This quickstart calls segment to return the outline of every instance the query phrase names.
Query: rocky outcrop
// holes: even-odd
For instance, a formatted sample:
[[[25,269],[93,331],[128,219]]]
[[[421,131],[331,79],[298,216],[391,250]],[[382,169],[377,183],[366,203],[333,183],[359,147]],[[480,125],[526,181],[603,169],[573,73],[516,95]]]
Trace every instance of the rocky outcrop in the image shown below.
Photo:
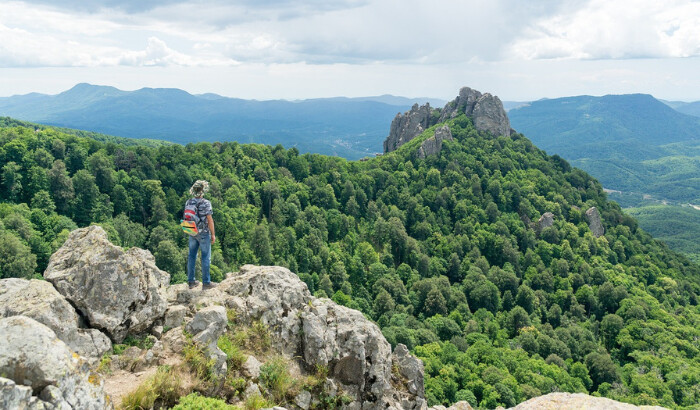
[[[545,212],[539,219],[538,222],[537,227],[540,232],[545,228],[553,226],[554,221],[554,217],[553,213],[549,212]]]
[[[604,228],[602,224],[601,216],[596,207],[591,207],[586,211],[585,216],[589,226],[589,228],[595,237],[599,237],[604,235]]]
[[[455,100],[448,102],[442,110],[437,112],[427,104],[423,106],[414,105],[411,110],[402,115],[398,114],[392,122],[389,135],[384,142],[384,153],[393,151],[422,133],[431,126],[447,121],[464,113],[472,120],[476,130],[488,132],[496,136],[509,136],[512,132],[507,114],[500,99],[488,93],[483,94],[468,87],[463,87]]]
[[[295,274],[283,267],[245,265],[236,273],[230,274],[216,289],[205,293],[189,289],[186,284],[171,286],[169,296],[171,303],[187,306],[190,312],[194,306],[208,306],[223,305],[237,312],[237,322],[244,324],[263,323],[271,333],[271,342],[273,350],[292,360],[300,361],[300,368],[312,371],[318,365],[326,366],[329,374],[328,383],[353,399],[348,408],[353,409],[367,408],[418,409],[425,407],[421,366],[420,361],[401,351],[396,355],[392,355],[391,347],[375,324],[366,319],[360,312],[338,305],[327,299],[319,299],[312,296],[307,287]],[[404,368],[403,380],[396,379],[392,372],[395,359],[399,369]],[[392,384],[403,384],[403,388],[397,389]]]
[[[422,106],[415,104],[412,106],[411,110],[402,115],[398,113],[392,122],[389,135],[384,142],[384,152],[390,152],[395,150],[399,147],[423,132],[436,123],[433,117],[433,111],[429,103]]]
[[[88,359],[97,360],[112,347],[109,338],[98,330],[81,328],[79,317],[74,308],[49,282],[37,280],[29,280],[13,278],[0,280],[0,317],[23,316],[29,317],[48,327],[55,332],[56,336],[64,342],[75,352]]]
[[[571,410],[575,409],[598,410],[663,410],[663,407],[655,406],[638,406],[630,404],[618,402],[610,399],[599,397],[595,397],[580,393],[551,393],[546,395],[533,398],[514,407],[510,410]]]
[[[162,318],[167,308],[167,287],[169,283],[169,275],[156,267],[154,259],[150,252],[135,247],[125,251],[109,242],[106,232],[100,226],[91,226],[73,231],[60,249],[52,255],[44,276],[65,297],[80,311],[90,327],[101,329],[115,342],[119,343],[129,334],[136,334],[146,331],[156,321]]]
[[[446,140],[453,141],[452,134],[450,128],[446,125],[445,125],[436,129],[434,136],[427,139],[422,143],[418,150],[417,154],[419,159],[424,159],[428,156],[438,153],[442,150],[442,143]]]
[[[112,409],[112,403],[104,393],[103,382],[99,376],[91,372],[88,363],[84,361],[62,342],[50,328],[30,318],[23,316],[15,316],[0,319],[0,373],[7,378],[0,379],[0,403],[12,403],[4,408],[69,409]]]

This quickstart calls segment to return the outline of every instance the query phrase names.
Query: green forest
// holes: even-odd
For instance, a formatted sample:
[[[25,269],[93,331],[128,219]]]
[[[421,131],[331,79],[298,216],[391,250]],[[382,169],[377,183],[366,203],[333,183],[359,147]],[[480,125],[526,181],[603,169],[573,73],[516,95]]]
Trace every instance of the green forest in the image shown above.
[[[466,400],[478,408],[510,407],[531,397],[556,391],[585,392],[635,404],[660,405],[672,408],[696,408],[700,400],[700,267],[651,237],[615,203],[608,201],[599,182],[557,156],[548,156],[520,134],[500,138],[476,131],[464,114],[448,122],[455,141],[445,141],[441,152],[420,161],[414,153],[422,141],[434,134],[432,128],[394,152],[362,162],[300,152],[296,149],[230,142],[180,145],[124,144],[117,140],[99,140],[54,129],[11,124],[0,129],[0,276],[40,278],[50,256],[75,228],[97,223],[105,228],[116,245],[150,249],[159,267],[169,272],[173,283],[185,281],[186,238],[178,224],[190,185],[197,179],[209,180],[217,234],[212,260],[212,276],[216,282],[245,263],[282,265],[297,273],[313,294],[359,310],[378,324],[391,344],[403,343],[425,362],[427,399],[430,405]],[[600,211],[606,231],[599,239],[591,234],[583,214],[593,205]],[[545,211],[554,213],[554,225],[539,231],[535,223]]]

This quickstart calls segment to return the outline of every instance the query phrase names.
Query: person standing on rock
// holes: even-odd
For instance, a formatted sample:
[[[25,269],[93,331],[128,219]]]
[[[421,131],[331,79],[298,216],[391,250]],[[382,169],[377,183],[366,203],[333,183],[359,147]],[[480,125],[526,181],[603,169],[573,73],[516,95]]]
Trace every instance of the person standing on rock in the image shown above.
[[[210,201],[203,198],[204,194],[209,190],[209,185],[207,181],[203,180],[197,180],[190,189],[189,193],[193,196],[186,202],[185,206],[195,206],[199,219],[205,222],[201,226],[197,235],[189,237],[189,250],[187,266],[188,284],[191,289],[199,285],[195,278],[195,264],[198,251],[201,250],[201,265],[203,289],[211,289],[217,285],[211,282],[210,272],[211,254],[211,246],[216,240],[214,222],[212,217],[213,211],[212,206]]]

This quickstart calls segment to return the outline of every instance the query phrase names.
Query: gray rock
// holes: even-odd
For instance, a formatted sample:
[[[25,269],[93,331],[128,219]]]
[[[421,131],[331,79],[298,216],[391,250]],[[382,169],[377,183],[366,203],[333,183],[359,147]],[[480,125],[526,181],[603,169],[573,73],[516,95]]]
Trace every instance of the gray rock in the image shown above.
[[[198,312],[190,322],[186,325],[185,329],[193,335],[193,340],[203,346],[207,346],[212,343],[216,344],[219,337],[225,332],[227,324],[226,309],[222,306],[214,306],[204,308]]]
[[[409,352],[406,346],[402,344],[397,344],[392,357],[395,364],[397,365],[400,375],[406,379],[406,383],[409,392],[420,397],[424,397],[424,368],[421,360],[409,354]]]
[[[177,327],[166,332],[163,336],[161,340],[164,350],[179,354],[182,353],[187,342],[182,327]]]
[[[383,147],[385,153],[393,151],[422,133],[430,127],[454,118],[463,113],[472,119],[474,125],[477,130],[489,132],[496,136],[509,136],[512,132],[507,114],[499,98],[487,93],[483,94],[468,87],[463,87],[454,101],[448,102],[442,110],[435,110],[428,104],[421,106],[415,105],[406,113],[397,115],[392,122],[389,134],[384,143]],[[437,140],[428,142],[424,149],[434,150],[439,145]],[[431,155],[425,151],[424,156]],[[422,155],[419,148],[418,156]]]
[[[181,326],[184,320],[186,314],[188,310],[185,306],[179,305],[173,305],[168,308],[165,314],[164,321],[164,327],[169,329]]]
[[[638,410],[642,409],[649,410],[660,410],[665,408],[657,406],[643,406],[639,407],[635,405],[619,402],[607,398],[590,396],[582,393],[551,393],[549,394],[533,398],[522,403],[510,409],[519,410],[541,409],[545,410],[566,409],[608,410]]]
[[[590,230],[595,237],[599,237],[604,235],[604,228],[602,224],[601,216],[596,207],[591,207],[586,211],[585,216],[588,222]]]
[[[128,334],[137,334],[147,331],[153,323],[163,317],[167,307],[167,287],[169,283],[169,274],[157,268],[153,257],[150,252],[136,248],[132,248],[125,252],[121,248],[110,243],[104,230],[97,225],[72,231],[62,247],[51,256],[44,277],[84,315],[90,327],[102,329],[114,342],[120,343]]]
[[[554,221],[554,217],[553,213],[549,212],[546,212],[539,218],[538,223],[538,229],[540,232],[545,228],[553,226]]]
[[[297,406],[304,410],[308,410],[310,408],[311,402],[311,397],[312,399],[311,393],[305,390],[303,390],[295,397],[294,401]]]
[[[482,95],[479,91],[466,87],[462,87],[459,92],[459,94],[454,100],[447,103],[443,109],[439,118],[438,122],[443,122],[456,117],[463,113],[469,117],[473,117],[474,108],[478,100]]]
[[[52,401],[46,403],[33,396],[25,405],[29,408],[68,408],[91,409],[112,409],[112,403],[103,391],[103,380],[96,374],[91,372],[89,364],[76,354],[48,327],[30,318],[22,316],[0,319],[0,372],[15,383],[27,386],[35,393]],[[10,396],[26,395],[14,387]],[[5,383],[5,388],[10,384]]]
[[[398,391],[391,383],[392,354],[390,345],[386,341],[377,326],[365,318],[360,312],[338,305],[327,299],[319,299],[312,297],[305,283],[287,269],[282,267],[244,265],[236,275],[231,274],[214,290],[205,295],[194,295],[186,302],[189,308],[213,300],[237,312],[236,325],[247,326],[259,321],[268,329],[273,350],[295,363],[301,358],[304,369],[314,369],[317,364],[327,366],[331,382],[341,391],[358,403],[358,408],[378,408],[403,409],[405,401],[409,409],[420,409],[424,402],[418,395],[409,393],[406,385]],[[171,301],[185,300],[177,296],[186,292],[183,287],[171,292]],[[169,332],[164,335],[164,339],[168,338]]]
[[[429,104],[421,106],[414,104],[410,111],[402,115],[398,113],[392,122],[389,135],[383,144],[384,148],[384,152],[389,152],[393,151],[423,132],[435,123],[432,116],[433,110]]]
[[[250,397],[258,395],[260,396],[262,395],[258,385],[254,383],[251,383],[246,389],[243,394],[243,397],[247,399]]]
[[[18,385],[12,380],[0,377],[0,408],[5,409],[20,409],[26,407],[32,397],[32,388],[27,386]]]
[[[226,375],[227,369],[226,354],[218,348],[217,343],[218,339],[226,331],[227,321],[226,309],[222,306],[212,306],[201,309],[186,326],[186,330],[193,335],[192,339],[200,346],[204,348],[205,355],[210,359],[214,360],[213,373],[220,378]]]
[[[442,148],[443,141],[447,140],[452,141],[453,139],[452,134],[450,128],[446,125],[445,125],[436,129],[434,136],[427,139],[422,143],[418,150],[417,156],[421,159],[423,159],[430,155],[432,155],[440,152]]]
[[[260,373],[261,364],[255,357],[251,355],[246,360],[243,364],[241,369],[244,376],[249,378],[256,379],[259,377]]]
[[[476,130],[489,132],[495,136],[511,136],[510,122],[500,99],[496,96],[486,93],[479,98],[476,103],[472,115]]]
[[[0,317],[7,317],[21,315],[32,318],[53,330],[59,338],[78,354],[91,361],[99,360],[104,353],[110,350],[112,346],[109,338],[98,330],[80,328],[79,318],[75,310],[70,304],[49,282],[38,280],[29,280],[13,278],[0,280]]]
[[[368,320],[359,312],[336,304],[326,299],[320,300],[313,300],[311,308],[301,313],[303,324],[303,353],[306,363],[312,365],[323,365],[328,367],[333,378],[339,382],[346,391],[363,403],[376,401],[386,396],[391,390],[390,380],[391,376],[391,348],[376,325]]]

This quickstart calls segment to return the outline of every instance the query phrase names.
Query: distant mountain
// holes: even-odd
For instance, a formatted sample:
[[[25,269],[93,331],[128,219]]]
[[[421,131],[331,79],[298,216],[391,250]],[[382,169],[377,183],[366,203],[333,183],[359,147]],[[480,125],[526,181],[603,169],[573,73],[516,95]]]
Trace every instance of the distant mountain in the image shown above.
[[[665,104],[669,106],[679,112],[686,114],[700,117],[700,101],[692,102],[674,101],[660,100]]]
[[[355,159],[381,151],[381,144],[388,132],[388,125],[397,113],[404,111],[414,104],[429,101],[439,104],[440,100],[425,98],[411,99],[386,95],[377,97],[316,99],[296,101],[261,101],[230,98],[214,94],[193,95],[178,89],[161,89],[145,88],[129,92],[106,86],[79,84],[69,90],[57,95],[31,94],[0,98],[0,115],[50,125],[73,128],[132,138],[154,138],[180,143],[233,140],[252,143],[281,144],[287,147],[296,146],[301,152],[313,152]]]
[[[678,111],[685,114],[696,116],[700,117],[700,101],[695,101],[697,102],[686,103],[675,108]]]
[[[665,199],[697,203],[700,199],[700,118],[682,114],[649,95],[634,94],[630,95],[610,95],[601,97],[581,96],[536,101],[510,111],[509,116],[513,128],[526,135],[537,145],[551,154],[557,154],[597,177],[606,188],[650,194]]]

